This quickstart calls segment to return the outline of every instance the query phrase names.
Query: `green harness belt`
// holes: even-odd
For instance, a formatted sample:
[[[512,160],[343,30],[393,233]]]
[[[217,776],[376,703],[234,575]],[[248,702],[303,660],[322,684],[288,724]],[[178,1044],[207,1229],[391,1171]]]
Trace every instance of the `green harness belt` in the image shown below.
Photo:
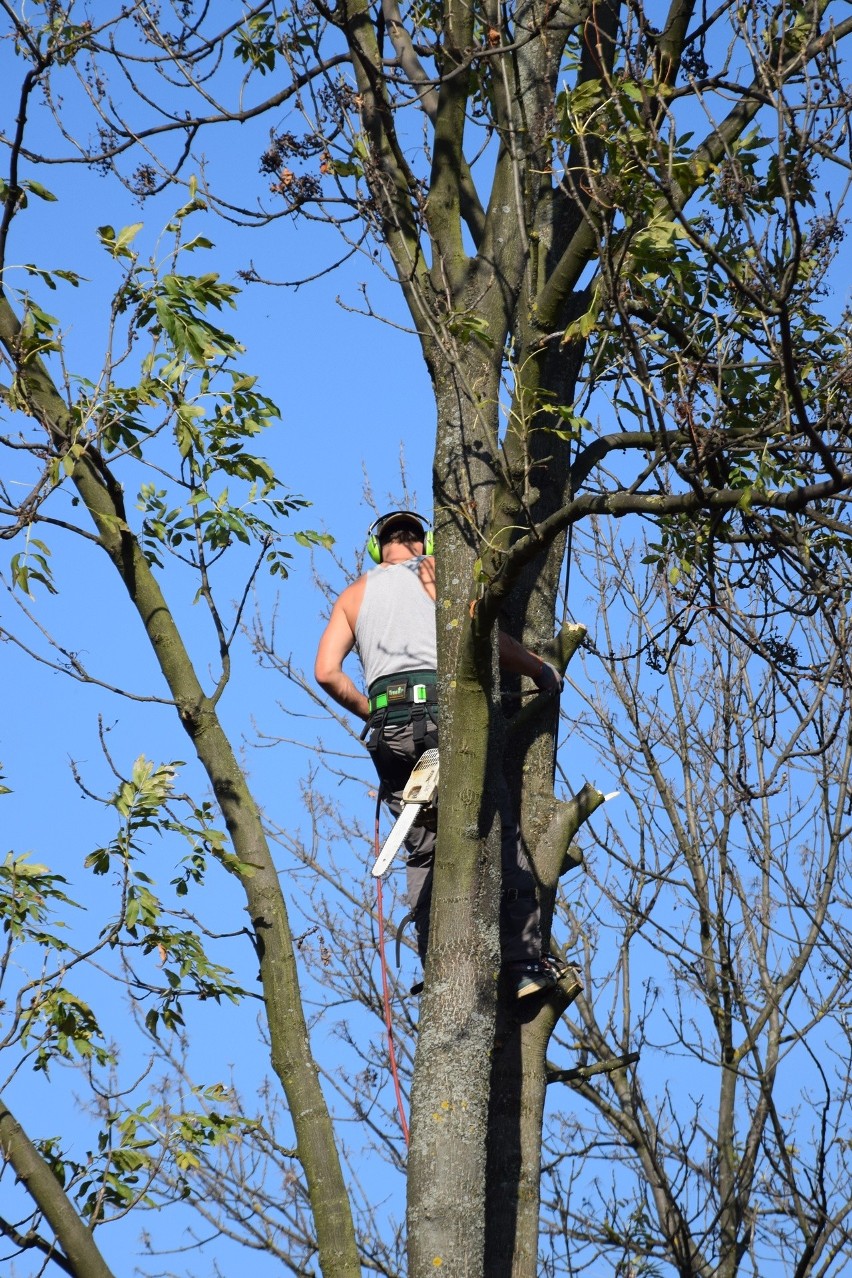
[[[369,704],[370,718],[362,736],[367,737],[367,749],[374,749],[385,725],[399,726],[414,722],[415,727],[415,741],[425,736],[426,715],[434,719],[437,702],[437,676],[435,670],[413,670],[375,680],[369,689]]]
[[[437,703],[437,676],[435,671],[415,670],[377,679],[369,688],[369,709],[371,715],[378,710],[400,708],[411,705],[433,705]]]

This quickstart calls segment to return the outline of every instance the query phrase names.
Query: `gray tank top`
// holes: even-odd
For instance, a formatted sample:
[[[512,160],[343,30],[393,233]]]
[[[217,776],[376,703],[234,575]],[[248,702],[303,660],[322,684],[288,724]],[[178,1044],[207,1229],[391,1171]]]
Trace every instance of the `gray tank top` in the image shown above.
[[[368,689],[377,679],[411,670],[435,670],[437,666],[435,604],[420,582],[419,567],[423,558],[415,557],[396,564],[380,566],[367,573],[364,595],[355,625],[356,644]]]

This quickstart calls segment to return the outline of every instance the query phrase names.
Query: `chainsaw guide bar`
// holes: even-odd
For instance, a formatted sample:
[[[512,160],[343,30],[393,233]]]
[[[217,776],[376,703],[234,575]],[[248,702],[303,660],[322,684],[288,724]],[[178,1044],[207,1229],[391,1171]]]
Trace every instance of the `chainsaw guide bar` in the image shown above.
[[[437,797],[439,770],[438,749],[425,750],[415,765],[403,790],[402,797],[403,809],[386,839],[371,871],[373,877],[380,877],[387,871],[408,833],[423,809],[433,803]]]

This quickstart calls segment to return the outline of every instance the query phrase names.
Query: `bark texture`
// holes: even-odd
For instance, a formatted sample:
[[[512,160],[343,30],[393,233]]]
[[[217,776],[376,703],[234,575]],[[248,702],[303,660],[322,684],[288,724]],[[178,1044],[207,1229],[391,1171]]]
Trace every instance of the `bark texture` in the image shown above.
[[[9,1109],[0,1100],[0,1150],[13,1169],[17,1178],[37,1204],[59,1243],[61,1250],[52,1258],[76,1278],[113,1278],[113,1273],[107,1265],[94,1241],[93,1233],[79,1217],[73,1203],[68,1198],[51,1168],[45,1161]]]

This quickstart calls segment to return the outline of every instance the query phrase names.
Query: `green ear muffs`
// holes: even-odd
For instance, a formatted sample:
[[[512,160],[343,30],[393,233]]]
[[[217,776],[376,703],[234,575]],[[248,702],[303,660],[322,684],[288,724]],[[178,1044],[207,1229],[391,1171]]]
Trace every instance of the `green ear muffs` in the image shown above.
[[[412,511],[395,510],[382,515],[371,525],[366,544],[366,551],[371,560],[377,564],[382,562],[380,535],[390,520],[400,516],[404,516],[420,524],[424,531],[424,553],[431,556],[434,552],[434,533],[426,520],[416,512]]]

